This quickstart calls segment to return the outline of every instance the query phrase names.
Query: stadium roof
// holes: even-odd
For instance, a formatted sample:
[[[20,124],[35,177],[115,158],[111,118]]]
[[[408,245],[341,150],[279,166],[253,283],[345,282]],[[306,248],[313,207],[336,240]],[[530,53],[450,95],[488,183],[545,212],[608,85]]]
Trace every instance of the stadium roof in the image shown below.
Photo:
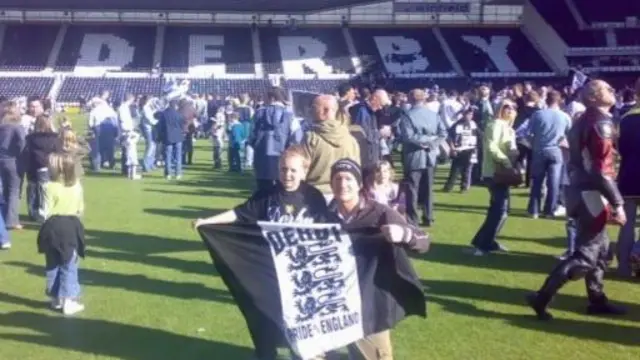
[[[0,0],[0,9],[38,10],[101,10],[105,11],[112,10],[150,10],[173,11],[231,11],[254,12],[304,12],[341,7],[350,5],[383,2],[379,0],[318,0],[312,1],[298,0],[168,0]]]
[[[0,9],[41,10],[102,10],[106,11],[147,10],[174,11],[185,11],[189,12],[200,11],[206,11],[210,12],[221,11],[256,12],[308,12],[361,4],[385,2],[382,0],[314,0],[310,1],[304,0],[0,0]],[[515,5],[522,4],[525,0],[485,0],[485,3],[490,3],[498,5]]]

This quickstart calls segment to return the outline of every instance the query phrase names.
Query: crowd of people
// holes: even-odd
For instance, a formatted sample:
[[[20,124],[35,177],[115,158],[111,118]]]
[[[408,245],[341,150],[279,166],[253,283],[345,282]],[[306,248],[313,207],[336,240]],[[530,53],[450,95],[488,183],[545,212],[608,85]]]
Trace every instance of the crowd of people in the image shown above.
[[[333,221],[349,226],[375,226],[389,242],[417,251],[426,251],[430,241],[420,226],[435,226],[434,181],[437,165],[451,161],[450,171],[443,190],[450,193],[458,180],[463,194],[472,186],[486,186],[490,194],[486,218],[470,242],[469,254],[479,256],[508,249],[496,240],[509,215],[511,187],[530,187],[528,211],[532,218],[566,217],[567,249],[539,291],[526,299],[540,319],[551,319],[547,308],[555,293],[569,280],[586,279],[590,314],[622,314],[625,310],[608,302],[601,280],[612,257],[605,225],[612,222],[622,226],[617,243],[618,276],[640,276],[640,243],[634,240],[640,170],[633,155],[640,151],[640,132],[634,127],[640,114],[640,83],[618,94],[604,81],[592,80],[579,89],[568,87],[557,89],[525,83],[494,92],[487,83],[462,94],[431,89],[413,89],[407,94],[379,89],[360,91],[350,84],[341,85],[334,94],[317,94],[311,105],[311,119],[296,118],[283,88],[273,87],[260,102],[245,94],[224,98],[188,93],[188,82],[169,86],[162,97],[126,95],[119,104],[112,104],[108,90],[87,102],[88,122],[87,143],[77,139],[69,121],[63,115],[57,123],[39,98],[30,98],[23,110],[16,101],[2,101],[0,132],[0,177],[2,185],[1,249],[10,249],[9,230],[22,228],[17,214],[24,178],[29,217],[42,225],[38,238],[39,250],[46,255],[47,289],[53,307],[71,315],[84,309],[77,298],[79,293],[77,258],[83,255],[82,203],[82,159],[88,155],[91,171],[116,168],[116,148],[121,147],[121,174],[135,180],[161,165],[168,180],[182,178],[184,165],[193,163],[194,141],[211,138],[213,167],[223,169],[223,154],[226,149],[229,172],[251,171],[255,178],[255,193],[238,207],[210,218],[194,220],[195,228],[209,224],[271,222],[298,223]],[[392,359],[389,332],[384,331],[355,344],[352,350],[369,359]],[[276,345],[267,338],[254,340],[258,359],[273,359]],[[143,159],[138,159],[137,143],[141,138],[145,144]],[[393,152],[400,150],[399,165]],[[396,181],[395,172],[403,176]]]

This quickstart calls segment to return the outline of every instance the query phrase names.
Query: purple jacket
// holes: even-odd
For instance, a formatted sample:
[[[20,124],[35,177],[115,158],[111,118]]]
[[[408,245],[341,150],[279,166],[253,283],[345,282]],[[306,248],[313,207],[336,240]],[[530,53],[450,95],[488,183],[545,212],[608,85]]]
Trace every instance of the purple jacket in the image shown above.
[[[624,115],[622,117],[620,121],[618,148],[621,160],[618,176],[618,187],[623,197],[636,197],[640,198],[640,159],[637,154],[640,154],[640,106],[636,106]]]

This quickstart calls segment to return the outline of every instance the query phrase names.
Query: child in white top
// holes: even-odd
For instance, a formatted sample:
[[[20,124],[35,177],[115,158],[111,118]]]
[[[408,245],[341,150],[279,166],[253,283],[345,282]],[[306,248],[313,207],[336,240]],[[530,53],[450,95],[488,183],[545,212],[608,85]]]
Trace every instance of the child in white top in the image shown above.
[[[137,168],[139,163],[137,147],[137,143],[140,139],[140,135],[134,131],[125,131],[122,136],[122,143],[125,149],[125,154],[122,156],[126,156],[126,160],[125,164],[127,167],[128,178],[132,180],[137,180],[141,179],[141,175],[137,173]]]
[[[393,181],[394,175],[393,169],[388,161],[384,160],[379,162],[376,167],[375,176],[369,190],[370,194],[375,201],[389,206],[401,213],[404,213],[405,205],[404,192],[400,191],[399,185]]]

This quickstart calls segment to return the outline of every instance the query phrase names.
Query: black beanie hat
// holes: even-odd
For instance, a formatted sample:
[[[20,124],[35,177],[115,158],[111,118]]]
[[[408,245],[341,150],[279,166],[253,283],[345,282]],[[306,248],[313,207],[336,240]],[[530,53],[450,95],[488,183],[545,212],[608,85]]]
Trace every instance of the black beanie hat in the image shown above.
[[[344,158],[337,161],[332,165],[331,170],[331,178],[332,180],[336,173],[343,172],[348,172],[352,174],[356,179],[359,185],[362,186],[362,171],[360,166],[353,160],[349,158]]]

